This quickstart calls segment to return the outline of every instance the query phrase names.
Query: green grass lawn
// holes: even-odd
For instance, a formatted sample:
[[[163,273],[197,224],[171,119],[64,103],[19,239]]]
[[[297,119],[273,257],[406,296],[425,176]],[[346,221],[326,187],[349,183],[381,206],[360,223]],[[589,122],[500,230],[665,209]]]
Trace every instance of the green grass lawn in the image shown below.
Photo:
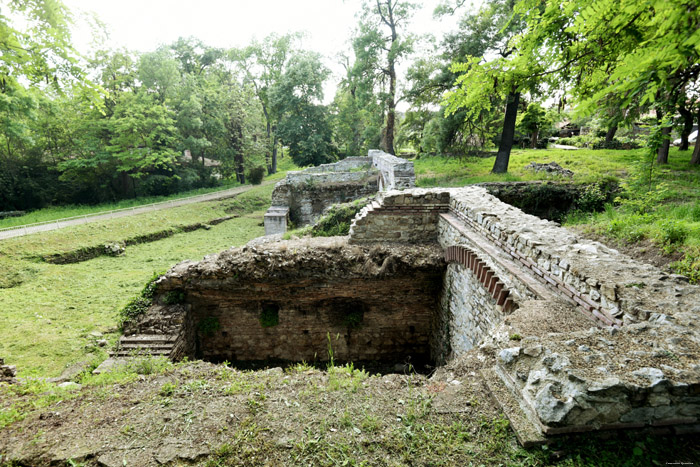
[[[154,272],[162,272],[184,259],[200,260],[203,256],[234,246],[239,246],[251,239],[264,234],[261,218],[269,205],[273,184],[254,188],[233,199],[194,204],[165,210],[5,240],[0,243],[0,327],[4,331],[0,344],[0,354],[8,363],[17,365],[20,376],[56,376],[70,363],[105,354],[95,344],[96,340],[90,332],[103,332],[112,344],[117,338],[118,310],[137,294]],[[175,226],[203,222],[227,215],[241,216],[210,228],[182,233],[150,243],[129,246],[122,257],[103,256],[79,263],[62,265],[49,264],[39,260],[41,256],[69,251],[84,247],[117,241]]]
[[[491,174],[495,157],[481,158],[467,158],[423,157],[414,161],[417,187],[447,186],[461,186],[474,183],[500,181],[522,181],[548,179],[561,180],[561,178],[539,174],[526,170],[525,166],[532,162],[545,163],[553,161],[575,173],[572,181],[583,183],[594,182],[605,176],[626,177],[631,165],[642,156],[644,150],[621,151],[605,150],[570,150],[552,149],[540,150],[518,149],[511,152],[508,174]]]

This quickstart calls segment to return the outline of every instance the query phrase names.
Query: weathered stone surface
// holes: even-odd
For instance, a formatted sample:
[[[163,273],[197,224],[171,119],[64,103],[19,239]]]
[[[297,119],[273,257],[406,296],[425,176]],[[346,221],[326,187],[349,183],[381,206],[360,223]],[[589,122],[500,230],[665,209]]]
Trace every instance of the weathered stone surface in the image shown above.
[[[334,204],[343,203],[374,194],[378,191],[411,188],[415,186],[413,163],[378,150],[369,150],[369,157],[359,157],[347,158],[332,164],[325,164],[300,171],[289,172],[284,180],[277,183],[272,195],[272,205],[265,216],[266,235],[282,233],[286,230],[286,217],[280,212],[286,208],[290,220],[298,226],[310,224],[320,217],[327,208]]]
[[[193,323],[188,339],[195,340],[196,356],[214,360],[244,361],[274,359],[298,361],[327,360],[330,345],[336,360],[403,360],[410,355],[414,361],[428,360],[431,313],[435,306],[444,268],[441,252],[437,245],[394,247],[379,245],[361,247],[349,245],[343,237],[282,242],[229,250],[209,257],[200,263],[186,262],[177,266],[158,282],[159,298],[173,290],[185,292],[186,303],[179,305],[160,305],[160,298],[144,317],[131,327],[142,333],[149,323],[171,321],[184,312]],[[267,313],[275,318],[264,318]]]
[[[2,382],[11,384],[16,382],[16,366],[12,365],[5,365],[4,359],[0,358],[0,384]]]
[[[474,351],[495,362],[494,371],[548,433],[649,424],[696,423],[700,413],[700,335],[696,325],[700,307],[700,290],[682,279],[637,262],[601,244],[588,241],[551,222],[539,219],[501,202],[478,187],[447,189],[392,191],[381,194],[354,219],[349,238],[262,244],[223,252],[198,263],[188,262],[175,266],[159,284],[159,299],[138,325],[153,330],[178,330],[196,344],[202,357],[250,359],[256,356],[295,359],[323,356],[327,350],[327,335],[338,335],[332,350],[351,360],[410,353],[428,355],[439,361]],[[185,304],[164,306],[162,296],[173,289],[186,292]],[[277,311],[279,322],[271,328],[261,326],[261,315],[268,307]],[[469,257],[451,258],[447,268],[441,256],[449,248],[453,255],[471,251]],[[508,304],[493,291],[496,286],[509,290]],[[350,327],[346,317],[360,318],[361,327]]]

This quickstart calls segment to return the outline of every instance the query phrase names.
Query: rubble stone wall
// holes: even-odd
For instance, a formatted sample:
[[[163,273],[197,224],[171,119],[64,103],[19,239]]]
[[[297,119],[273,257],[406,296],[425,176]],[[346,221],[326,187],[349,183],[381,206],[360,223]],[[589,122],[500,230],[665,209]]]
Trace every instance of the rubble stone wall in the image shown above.
[[[369,150],[369,156],[372,160],[372,165],[379,170],[381,175],[379,189],[380,191],[409,189],[415,187],[415,176],[413,162],[395,156],[384,152],[380,150]]]
[[[289,208],[289,219],[298,226],[308,225],[316,221],[328,207],[334,204],[344,203],[372,195],[381,190],[411,188],[415,186],[415,177],[412,163],[378,150],[371,150],[368,157],[351,157],[332,164],[325,164],[300,171],[289,172],[284,180],[277,183],[273,192],[271,206],[266,215],[266,235],[282,233],[286,230],[286,218],[279,214],[282,209]]]
[[[430,323],[443,275],[444,261],[437,245],[395,248],[350,246],[343,240],[318,238],[310,241],[272,243],[264,248],[246,247],[227,251],[198,263],[183,263],[172,270],[158,282],[158,296],[146,316],[130,326],[130,333],[150,334],[158,331],[148,325],[154,321],[177,322],[183,324],[177,346],[179,355],[217,361],[262,361],[270,359],[292,361],[324,361],[329,359],[329,344],[337,361],[365,360],[426,361],[430,358]],[[161,304],[171,291],[184,292],[185,303],[171,306]]]

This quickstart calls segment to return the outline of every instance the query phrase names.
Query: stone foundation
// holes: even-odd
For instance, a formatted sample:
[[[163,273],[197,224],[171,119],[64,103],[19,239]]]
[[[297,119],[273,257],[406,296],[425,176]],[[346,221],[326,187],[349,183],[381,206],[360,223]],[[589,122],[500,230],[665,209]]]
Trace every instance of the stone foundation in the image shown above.
[[[382,193],[354,219],[349,237],[271,243],[224,252],[197,263],[187,262],[174,267],[159,283],[159,298],[148,313],[130,326],[140,332],[160,326],[168,334],[178,327],[182,346],[211,359],[322,359],[328,353],[328,336],[339,360],[423,358],[428,355],[439,363],[477,351],[495,364],[484,377],[510,411],[517,411],[537,432],[547,435],[591,430],[675,426],[691,430],[700,425],[700,333],[696,327],[700,308],[700,289],[679,276],[665,274],[651,266],[637,262],[601,244],[585,240],[553,223],[523,213],[488,194],[482,187],[446,189],[391,191]],[[164,306],[162,296],[181,290],[186,298],[184,304]]]
[[[442,254],[437,245],[393,248],[384,246],[360,247],[348,245],[343,239],[321,239],[282,242],[227,251],[198,263],[183,263],[172,270],[158,282],[159,295],[148,313],[128,326],[129,334],[147,334],[153,332],[152,322],[192,322],[194,332],[183,332],[181,339],[190,343],[184,346],[192,351],[185,356],[217,361],[259,361],[263,360],[324,361],[329,358],[329,345],[337,361],[377,360],[392,361],[427,361],[430,357],[429,337],[432,312],[435,308],[444,268]],[[183,304],[167,306],[160,304],[172,292],[183,293],[186,298]]]
[[[289,172],[285,179],[277,183],[272,195],[272,205],[265,216],[265,228],[266,236],[286,232],[286,218],[281,214],[286,208],[289,220],[297,227],[314,223],[331,205],[348,202],[372,195],[382,190],[411,188],[415,186],[415,176],[413,170],[413,163],[377,150],[371,150],[368,157],[357,157],[347,158],[332,164],[325,164],[300,171]]]

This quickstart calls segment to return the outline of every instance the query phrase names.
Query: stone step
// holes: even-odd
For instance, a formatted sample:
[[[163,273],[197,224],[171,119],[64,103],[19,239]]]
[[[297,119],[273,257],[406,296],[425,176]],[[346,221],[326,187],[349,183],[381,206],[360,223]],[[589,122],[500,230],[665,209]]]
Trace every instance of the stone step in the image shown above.
[[[141,341],[145,342],[150,341],[174,341],[177,339],[177,335],[171,334],[135,334],[129,335],[122,336],[120,340],[123,341],[127,340],[132,341]]]
[[[122,349],[139,349],[144,348],[142,349],[157,350],[167,350],[173,348],[173,344],[162,344],[144,345],[124,343],[120,343],[119,348]]]
[[[111,355],[114,357],[127,357],[136,354],[147,354],[157,356],[168,356],[174,347],[177,337],[176,335],[158,334],[135,334],[137,335],[124,336],[120,339],[118,347]]]
[[[139,348],[137,349],[128,349],[118,350],[110,354],[111,358],[122,357],[130,357],[134,355],[140,355],[163,356],[168,357],[170,354],[170,350],[155,350],[144,348]]]

